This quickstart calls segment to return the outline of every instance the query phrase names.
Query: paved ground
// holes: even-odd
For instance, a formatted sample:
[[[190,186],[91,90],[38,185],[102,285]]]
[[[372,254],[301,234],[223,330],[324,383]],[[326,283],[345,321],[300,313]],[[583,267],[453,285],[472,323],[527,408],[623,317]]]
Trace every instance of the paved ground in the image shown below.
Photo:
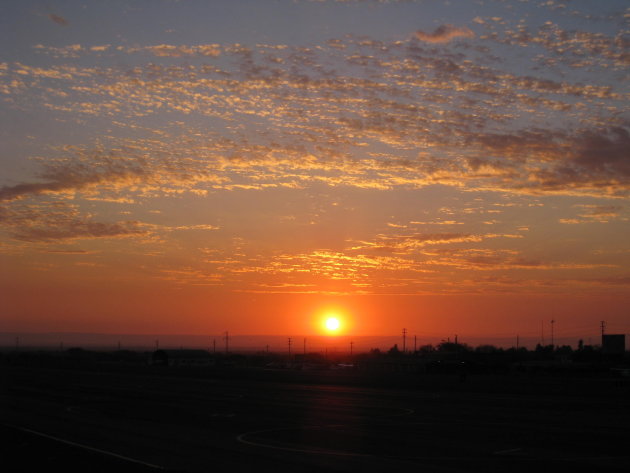
[[[386,388],[265,381],[264,372],[255,379],[187,377],[168,369],[150,373],[96,372],[85,368],[63,369],[0,366],[0,437],[4,472],[44,471],[58,465],[68,471],[146,472],[161,469],[186,472],[229,471],[275,472],[284,471],[388,471],[412,469],[433,472],[630,471],[629,439],[630,401],[627,387],[604,382],[603,388],[574,392],[579,383],[560,386],[555,380],[515,383],[508,377],[471,380],[459,385],[456,378],[430,377],[412,388]]]

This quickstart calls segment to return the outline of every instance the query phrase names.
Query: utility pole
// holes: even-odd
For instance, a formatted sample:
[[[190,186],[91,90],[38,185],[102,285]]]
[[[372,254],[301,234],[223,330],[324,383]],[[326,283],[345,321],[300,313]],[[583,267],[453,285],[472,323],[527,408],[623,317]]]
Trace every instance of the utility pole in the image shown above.
[[[516,349],[518,352],[519,348],[519,336],[517,333],[516,340]]]
[[[350,355],[352,358],[353,352],[353,341],[350,341]]]
[[[406,342],[407,330],[405,327],[403,330],[403,353],[406,353]]]
[[[417,351],[417,337],[418,336],[414,335],[414,353],[418,352]]]
[[[606,323],[605,321],[601,321],[600,324],[601,330],[602,346],[603,344],[603,339],[605,331],[605,327]]]
[[[304,338],[303,341],[303,352],[305,356],[306,354],[306,338]]]
[[[213,338],[213,354],[216,354],[216,338]]]
[[[290,357],[291,354],[291,344],[292,340],[289,336],[288,341],[288,351]]]
[[[227,356],[229,349],[229,333],[227,330],[225,333],[224,339],[225,337],[225,353]]]

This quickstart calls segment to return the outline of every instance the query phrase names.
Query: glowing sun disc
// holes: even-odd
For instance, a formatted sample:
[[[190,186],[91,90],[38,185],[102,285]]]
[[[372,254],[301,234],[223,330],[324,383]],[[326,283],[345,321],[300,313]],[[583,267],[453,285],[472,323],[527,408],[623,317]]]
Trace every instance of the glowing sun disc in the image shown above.
[[[326,319],[325,324],[327,329],[331,331],[335,331],[339,329],[340,325],[340,322],[338,318],[334,317],[330,317]]]

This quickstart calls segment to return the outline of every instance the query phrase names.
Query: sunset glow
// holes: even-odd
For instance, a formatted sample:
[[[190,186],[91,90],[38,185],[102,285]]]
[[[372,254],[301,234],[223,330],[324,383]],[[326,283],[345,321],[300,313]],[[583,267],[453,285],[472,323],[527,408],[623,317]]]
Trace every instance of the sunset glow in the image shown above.
[[[598,336],[602,319],[610,333],[630,333],[630,91],[628,87],[630,11],[626,0],[589,1],[304,0],[199,2],[145,1],[67,1],[48,4],[27,0],[0,5],[0,314],[3,332],[67,332],[193,334],[235,334],[305,336],[338,333],[366,336],[399,335],[403,327],[428,343],[459,333],[460,338],[542,341],[554,319],[556,336],[572,344]],[[337,328],[325,323],[323,308],[339,308]]]

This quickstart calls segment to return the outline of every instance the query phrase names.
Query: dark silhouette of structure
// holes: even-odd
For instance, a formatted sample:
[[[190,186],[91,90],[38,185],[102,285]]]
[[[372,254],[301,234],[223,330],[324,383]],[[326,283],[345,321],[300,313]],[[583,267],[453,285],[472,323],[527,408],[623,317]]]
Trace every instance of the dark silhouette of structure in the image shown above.
[[[625,334],[602,334],[602,353],[605,355],[623,355],[625,351]]]
[[[183,349],[176,350],[158,349],[152,355],[151,361],[153,365],[170,366],[206,366],[214,364],[214,359],[210,353],[205,350]]]

